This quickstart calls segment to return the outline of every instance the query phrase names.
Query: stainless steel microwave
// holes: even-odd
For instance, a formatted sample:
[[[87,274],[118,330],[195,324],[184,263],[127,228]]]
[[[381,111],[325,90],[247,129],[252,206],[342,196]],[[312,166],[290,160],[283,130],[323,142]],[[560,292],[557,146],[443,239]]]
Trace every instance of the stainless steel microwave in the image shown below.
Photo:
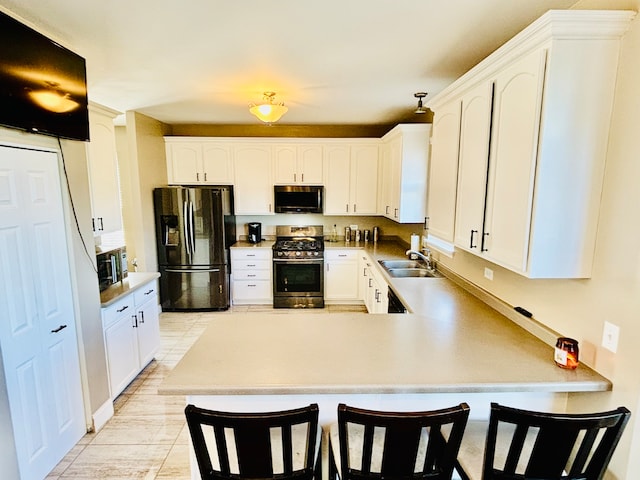
[[[126,247],[121,247],[106,251],[96,252],[99,285],[101,292],[110,286],[124,280],[128,274]]]
[[[297,185],[289,185],[285,186],[277,185],[274,188],[275,213],[322,213],[323,193],[323,186]]]

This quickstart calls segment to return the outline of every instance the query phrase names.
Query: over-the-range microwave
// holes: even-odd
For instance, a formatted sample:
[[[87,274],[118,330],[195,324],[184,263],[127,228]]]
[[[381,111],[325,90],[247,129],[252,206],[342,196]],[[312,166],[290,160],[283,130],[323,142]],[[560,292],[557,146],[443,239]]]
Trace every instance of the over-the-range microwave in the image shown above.
[[[322,213],[323,193],[323,186],[299,185],[276,185],[274,188],[274,193],[275,213]]]

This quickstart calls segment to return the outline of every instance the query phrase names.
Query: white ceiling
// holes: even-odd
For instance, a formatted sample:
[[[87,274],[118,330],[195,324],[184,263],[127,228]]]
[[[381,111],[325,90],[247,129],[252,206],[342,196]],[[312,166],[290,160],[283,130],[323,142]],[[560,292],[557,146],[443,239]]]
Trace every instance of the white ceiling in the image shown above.
[[[248,111],[248,102],[261,101],[263,91],[274,91],[290,110],[278,123],[295,125],[306,124],[391,124],[410,119],[417,104],[414,93],[424,91],[434,95],[547,10],[569,8],[575,0],[127,0],[0,0],[1,8],[86,58],[90,100],[123,112],[135,110],[166,123],[239,124],[259,123]]]

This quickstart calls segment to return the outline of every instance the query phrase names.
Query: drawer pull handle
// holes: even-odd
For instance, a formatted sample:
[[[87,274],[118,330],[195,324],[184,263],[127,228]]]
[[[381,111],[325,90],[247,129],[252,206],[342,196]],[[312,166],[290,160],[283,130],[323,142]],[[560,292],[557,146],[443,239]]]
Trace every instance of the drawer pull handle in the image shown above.
[[[255,287],[258,285],[254,284],[249,284],[246,286],[251,287]]]
[[[130,307],[128,305],[124,305],[123,307],[117,310],[116,309],[117,313],[120,313],[124,311],[128,308]]]
[[[152,289],[148,290],[148,291],[144,293],[145,296],[150,294],[154,292],[154,289]]]
[[[257,265],[253,264],[247,264],[247,267],[254,267]]]
[[[66,325],[60,325],[58,328],[51,330],[51,333],[57,333],[61,331],[62,330],[68,326]]]
[[[254,274],[248,274],[247,277],[251,277],[252,278],[257,276]]]

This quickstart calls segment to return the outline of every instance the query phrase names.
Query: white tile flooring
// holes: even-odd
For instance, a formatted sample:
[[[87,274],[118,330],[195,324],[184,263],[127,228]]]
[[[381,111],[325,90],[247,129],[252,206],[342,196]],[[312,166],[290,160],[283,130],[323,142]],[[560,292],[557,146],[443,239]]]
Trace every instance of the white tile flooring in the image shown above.
[[[184,397],[157,395],[157,387],[165,376],[178,362],[215,316],[236,313],[254,312],[322,314],[350,311],[366,313],[363,306],[328,306],[324,309],[306,310],[275,309],[257,306],[243,307],[232,307],[228,312],[178,313],[167,312],[160,315],[161,347],[156,357],[114,402],[115,414],[99,432],[86,434],[48,476],[46,480],[67,479],[84,479],[88,480],[109,479],[117,480],[140,479],[166,479],[181,480],[190,478],[189,455],[189,437],[183,413],[185,402]]]

